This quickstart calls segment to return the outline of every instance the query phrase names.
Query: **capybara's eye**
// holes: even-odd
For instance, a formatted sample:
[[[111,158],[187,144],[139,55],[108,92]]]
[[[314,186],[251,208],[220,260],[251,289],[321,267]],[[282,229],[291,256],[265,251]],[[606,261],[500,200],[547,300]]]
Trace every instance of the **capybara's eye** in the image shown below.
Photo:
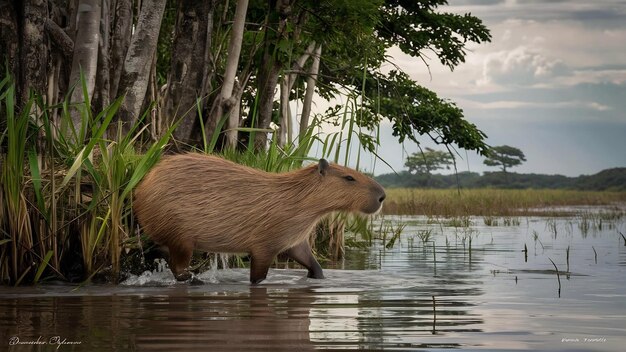
[[[355,179],[351,176],[350,175],[342,177],[348,181],[355,181]]]

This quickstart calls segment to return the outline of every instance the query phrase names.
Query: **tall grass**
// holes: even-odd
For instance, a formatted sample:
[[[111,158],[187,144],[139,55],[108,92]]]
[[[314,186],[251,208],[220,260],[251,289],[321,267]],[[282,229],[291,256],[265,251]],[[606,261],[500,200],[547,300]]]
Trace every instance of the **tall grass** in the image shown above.
[[[128,239],[135,235],[131,212],[130,195],[133,188],[158,159],[171,134],[171,130],[160,139],[144,148],[141,131],[136,130],[141,124],[133,125],[128,135],[105,136],[121,103],[121,97],[94,117],[87,95],[83,103],[75,104],[66,99],[60,104],[49,106],[38,95],[31,95],[27,103],[17,112],[15,105],[15,87],[9,76],[0,82],[0,120],[6,120],[6,128],[2,133],[0,155],[1,171],[0,184],[0,280],[5,283],[16,284],[38,281],[49,276],[70,280],[90,277],[105,270],[114,280],[120,272],[120,256]],[[72,114],[80,116],[81,126],[74,126]]]
[[[60,104],[47,105],[40,96],[32,94],[26,105],[16,110],[15,87],[9,76],[0,81],[0,255],[0,281],[7,284],[33,283],[51,278],[73,281],[81,281],[99,275],[110,281],[117,281],[124,259],[124,254],[134,249],[142,249],[143,244],[132,214],[132,190],[159,159],[176,126],[171,126],[159,140],[150,140],[144,131],[149,125],[143,122],[146,114],[124,136],[114,119],[124,97],[118,98],[100,112],[94,113],[87,94],[81,103],[70,102],[71,91]],[[274,134],[267,150],[261,153],[253,151],[253,145],[244,151],[224,150],[222,156],[233,161],[270,172],[282,172],[301,167],[304,162],[311,159],[308,154],[315,143],[321,146],[323,156],[339,163],[348,163],[351,149],[360,144],[364,132],[354,126],[357,104],[354,98],[347,104],[341,117],[341,131],[323,136],[319,131],[324,120],[318,115],[304,134],[285,146],[279,146]],[[345,229],[363,238],[373,238],[373,228],[367,218],[342,214],[333,214],[322,222],[311,238],[312,244],[322,256],[335,259],[343,256],[345,244]],[[214,153],[218,143],[217,137],[223,125],[222,121],[209,141],[205,136],[202,148],[197,152]],[[78,89],[87,90],[83,79]],[[80,127],[73,124],[75,120],[81,121]]]
[[[387,198],[383,210],[383,214],[441,216],[450,217],[468,216],[470,215],[486,217],[488,223],[493,216],[519,216],[538,215],[551,216],[571,214],[567,209],[550,210],[545,208],[556,207],[581,206],[592,205],[612,205],[626,202],[626,192],[606,192],[559,190],[533,190],[474,189],[462,190],[459,194],[456,190],[426,189],[387,189]]]

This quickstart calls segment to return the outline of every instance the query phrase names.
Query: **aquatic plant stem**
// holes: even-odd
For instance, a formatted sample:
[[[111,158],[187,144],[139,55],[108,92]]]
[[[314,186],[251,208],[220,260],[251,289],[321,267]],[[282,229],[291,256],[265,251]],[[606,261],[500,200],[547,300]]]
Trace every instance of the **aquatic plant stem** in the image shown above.
[[[556,271],[557,278],[558,282],[558,295],[560,299],[561,293],[561,284],[559,271],[556,265],[552,259],[550,258],[548,258],[553,265]]]

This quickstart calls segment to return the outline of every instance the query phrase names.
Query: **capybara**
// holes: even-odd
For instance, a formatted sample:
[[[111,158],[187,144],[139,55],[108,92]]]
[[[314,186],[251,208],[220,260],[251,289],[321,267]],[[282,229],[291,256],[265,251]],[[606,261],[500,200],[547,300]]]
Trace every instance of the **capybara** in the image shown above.
[[[308,277],[322,279],[323,275],[322,269],[314,257],[308,242],[309,235],[320,218],[326,214],[336,211],[359,212],[369,214],[379,211],[385,198],[384,189],[372,179],[352,169],[329,163],[322,158],[318,164],[287,173],[270,173],[237,164],[218,157],[193,153],[165,157],[147,174],[134,191],[134,211],[143,230],[157,243],[169,247],[169,265],[177,280],[188,280],[191,276],[187,269],[194,249],[210,252],[239,253],[249,253],[251,257],[250,281],[255,284],[265,279],[269,268],[276,255],[283,252],[308,269]]]

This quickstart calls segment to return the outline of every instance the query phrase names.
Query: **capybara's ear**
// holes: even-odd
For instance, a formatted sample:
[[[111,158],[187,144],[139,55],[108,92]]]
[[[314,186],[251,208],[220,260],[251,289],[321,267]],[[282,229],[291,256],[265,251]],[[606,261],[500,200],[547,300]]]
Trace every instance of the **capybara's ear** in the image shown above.
[[[327,160],[325,159],[320,159],[318,166],[318,170],[321,175],[326,175],[326,172],[329,167],[329,164]]]

